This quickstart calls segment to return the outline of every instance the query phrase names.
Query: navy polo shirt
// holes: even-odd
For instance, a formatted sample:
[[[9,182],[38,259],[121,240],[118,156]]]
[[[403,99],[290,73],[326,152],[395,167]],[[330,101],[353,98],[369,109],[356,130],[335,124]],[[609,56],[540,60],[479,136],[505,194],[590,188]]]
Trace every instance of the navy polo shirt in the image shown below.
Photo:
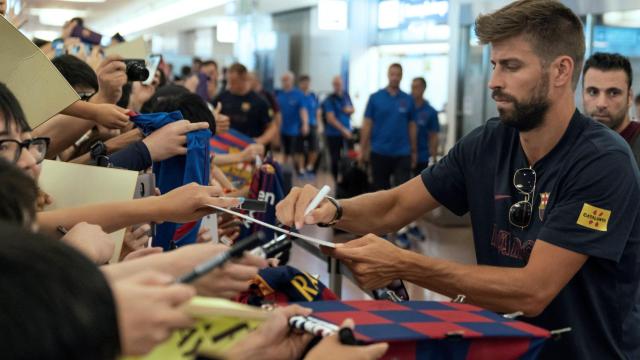
[[[370,96],[365,112],[365,117],[372,120],[371,139],[371,151],[378,154],[388,156],[409,156],[411,153],[411,147],[408,128],[409,122],[413,121],[414,109],[413,100],[410,95],[399,90],[397,94],[393,97],[386,89],[382,89]]]
[[[437,111],[431,106],[427,100],[420,107],[416,107],[414,116],[417,127],[417,161],[420,163],[427,163],[430,157],[429,150],[429,134],[435,132],[439,132],[440,128]]]
[[[222,103],[222,114],[227,115],[230,119],[230,127],[244,134],[253,138],[257,138],[264,134],[271,121],[271,117],[269,114],[269,106],[267,102],[255,92],[251,91],[243,95],[237,95],[225,90],[216,97],[212,102],[215,107],[218,103]]]
[[[317,120],[316,116],[319,105],[319,100],[315,93],[311,92],[305,95],[305,107],[307,110],[309,121],[309,126],[317,126]]]
[[[288,136],[297,136],[301,135],[302,120],[300,116],[300,110],[305,108],[306,101],[304,93],[299,90],[294,88],[289,91],[279,90],[276,95],[277,101],[280,108],[282,119],[281,133]]]
[[[640,358],[640,338],[638,309],[640,269],[640,226],[639,211],[640,185],[638,168],[629,147],[619,135],[597,122],[583,116],[576,110],[564,135],[552,151],[533,166],[537,179],[533,200],[533,217],[528,227],[522,229],[509,225],[508,216],[510,205],[525,198],[515,188],[512,182],[515,171],[529,166],[520,144],[518,131],[502,124],[499,119],[492,119],[459,141],[440,162],[422,171],[422,179],[427,189],[437,201],[458,215],[470,212],[478,264],[506,267],[525,267],[537,239],[588,256],[588,260],[538,317],[522,319],[549,330],[571,327],[572,331],[555,340],[547,341],[541,353],[540,359],[579,359]]]
[[[344,92],[342,96],[335,93],[326,98],[322,105],[323,114],[333,113],[339,122],[347,129],[351,130],[350,115],[344,112],[345,107],[352,106],[352,103],[348,93]],[[342,135],[340,131],[328,122],[326,122],[325,131],[325,136],[330,136],[341,137]]]

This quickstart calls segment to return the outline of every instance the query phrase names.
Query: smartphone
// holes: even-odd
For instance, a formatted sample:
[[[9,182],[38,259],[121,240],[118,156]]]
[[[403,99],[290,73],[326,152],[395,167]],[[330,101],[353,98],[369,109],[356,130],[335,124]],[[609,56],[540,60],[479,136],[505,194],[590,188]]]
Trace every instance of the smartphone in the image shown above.
[[[155,174],[151,173],[143,173],[138,176],[137,182],[134,195],[134,199],[142,198],[150,196],[155,195]]]
[[[389,300],[395,302],[409,301],[409,296],[405,286],[402,280],[397,279],[393,281],[387,286],[383,288],[373,290],[372,293],[373,298],[377,300],[382,300],[380,299]]]
[[[134,194],[134,199],[137,199],[156,195],[155,194],[156,183],[155,180],[155,174],[151,173],[144,173],[139,175],[137,181]],[[151,228],[150,233],[151,237],[155,238],[156,234],[156,223],[150,223]],[[141,225],[136,225],[135,228],[139,227]]]
[[[151,85],[155,77],[156,72],[162,60],[162,55],[153,54],[149,56],[148,64],[149,76],[143,83],[145,85]]]
[[[82,42],[88,43],[96,45],[100,45],[102,39],[102,35],[83,27],[83,26],[78,25],[71,31],[71,37],[75,37],[80,38]]]
[[[265,212],[267,207],[267,202],[254,199],[245,199],[243,203],[239,207],[235,208],[238,209],[256,212]]]

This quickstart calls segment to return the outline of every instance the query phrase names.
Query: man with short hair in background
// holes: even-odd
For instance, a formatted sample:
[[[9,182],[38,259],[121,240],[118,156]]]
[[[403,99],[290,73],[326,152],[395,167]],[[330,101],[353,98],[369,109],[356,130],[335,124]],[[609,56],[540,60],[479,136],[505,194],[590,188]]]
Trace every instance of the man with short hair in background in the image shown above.
[[[230,127],[242,133],[255,139],[257,143],[267,145],[277,134],[277,128],[269,115],[269,107],[268,103],[251,89],[247,76],[248,72],[245,66],[239,63],[234,63],[228,69],[227,75],[228,79],[227,89],[223,90],[212,102],[217,107],[218,102],[221,106],[221,113],[230,117]]]
[[[218,82],[219,78],[218,65],[216,61],[212,60],[208,60],[203,62],[199,69],[199,73],[206,75],[207,79],[207,92],[209,101],[217,95],[218,91]]]
[[[599,121],[611,129],[619,133],[630,145],[637,163],[640,164],[640,144],[638,140],[640,133],[640,122],[631,121],[629,113],[632,104],[633,94],[631,88],[633,79],[631,65],[628,59],[620,54],[602,53],[595,53],[586,61],[583,71],[583,105],[585,113],[595,120]]]
[[[464,294],[464,301],[496,312],[524,314],[521,320],[549,330],[572,329],[557,338],[547,340],[538,355],[538,359],[640,359],[640,218],[640,174],[630,147],[622,138],[603,125],[584,116],[576,109],[575,92],[581,75],[585,50],[585,34],[580,18],[569,8],[556,0],[518,0],[492,13],[477,16],[474,30],[481,44],[490,44],[490,62],[493,69],[488,85],[499,114],[465,136],[437,163],[425,169],[421,175],[395,188],[337,201],[324,200],[308,215],[303,211],[318,192],[312,185],[294,189],[277,207],[277,217],[284,225],[327,224],[362,237],[323,251],[348,266],[358,285],[367,290],[385,287],[396,279],[402,279],[452,298]],[[394,231],[441,205],[459,215],[470,214],[478,266],[470,265],[400,249],[376,235]]]
[[[301,75],[298,81],[299,88],[304,94],[306,100],[305,105],[308,114],[309,128],[309,132],[303,139],[305,151],[307,155],[306,164],[306,173],[311,176],[315,175],[315,166],[317,161],[319,148],[318,135],[318,127],[317,120],[320,116],[320,109],[318,97],[310,88],[310,77],[307,75]]]
[[[438,143],[438,134],[440,130],[437,112],[424,97],[427,86],[426,80],[422,77],[418,77],[413,79],[411,87],[411,95],[414,101],[415,109],[415,113],[414,117],[416,122],[417,130],[417,160],[413,175],[417,176],[427,167],[431,161],[436,162]]]
[[[335,76],[332,81],[332,85],[334,92],[327,97],[322,104],[322,108],[325,121],[325,135],[331,161],[331,171],[335,181],[337,180],[338,172],[338,166],[341,150],[348,146],[347,141],[351,140],[352,136],[351,127],[351,115],[354,111],[353,105],[348,92],[344,91],[342,78],[339,76]]]
[[[277,100],[281,110],[282,121],[280,130],[282,143],[285,155],[284,161],[287,162],[290,156],[294,158],[295,169],[299,177],[304,177],[304,153],[302,137],[309,132],[308,116],[305,104],[305,98],[303,93],[298,89],[294,88],[294,74],[291,72],[286,72],[281,79],[282,89],[276,92]]]
[[[361,130],[361,152],[362,162],[370,161],[373,180],[373,186],[375,190],[389,189],[392,185],[391,178],[393,178],[393,185],[397,186],[409,180],[411,176],[411,170],[416,161],[416,135],[417,131],[414,116],[414,105],[411,96],[399,89],[402,76],[402,65],[395,63],[389,66],[387,75],[389,83],[386,87],[371,95],[367,104],[364,121]]]

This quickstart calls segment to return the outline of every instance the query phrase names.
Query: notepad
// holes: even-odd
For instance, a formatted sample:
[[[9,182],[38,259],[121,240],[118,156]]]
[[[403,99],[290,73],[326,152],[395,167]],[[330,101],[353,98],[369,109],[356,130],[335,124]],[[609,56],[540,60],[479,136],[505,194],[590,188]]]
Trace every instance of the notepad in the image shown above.
[[[20,103],[27,121],[31,128],[35,128],[80,99],[76,92],[41,50],[4,18],[0,15],[0,33],[2,37],[0,44],[0,82],[4,82]]]
[[[122,57],[125,59],[144,59],[146,60],[149,54],[144,38],[140,37],[133,40],[111,46],[104,49],[104,53],[106,56],[117,55]]]
[[[53,203],[45,208],[45,210],[61,209],[108,202],[132,200],[136,188],[138,173],[134,171],[70,163],[58,161],[44,160],[39,183],[41,189],[53,197]],[[120,256],[125,230],[123,229],[110,234],[116,244],[113,256],[110,262],[117,262]]]
[[[194,360],[198,354],[214,357],[223,357],[226,351],[265,321],[269,313],[259,308],[218,298],[194,297],[185,307],[185,311],[197,320],[192,328],[175,331],[167,341],[157,347],[148,355],[140,357],[127,357],[122,360],[163,360],[167,359],[184,360]]]

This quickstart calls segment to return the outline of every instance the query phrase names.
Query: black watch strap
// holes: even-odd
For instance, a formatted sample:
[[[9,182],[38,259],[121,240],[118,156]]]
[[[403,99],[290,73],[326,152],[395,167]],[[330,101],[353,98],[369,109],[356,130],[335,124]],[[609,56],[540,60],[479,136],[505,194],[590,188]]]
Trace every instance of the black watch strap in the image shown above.
[[[339,202],[335,198],[328,196],[324,197],[336,207],[336,212],[333,218],[330,222],[326,223],[318,223],[317,225],[321,227],[329,227],[334,225],[339,221],[341,220],[343,213],[343,209]]]
[[[106,156],[107,154],[107,148],[103,141],[97,141],[91,145],[90,150],[90,156],[92,160],[97,161],[100,156]]]

